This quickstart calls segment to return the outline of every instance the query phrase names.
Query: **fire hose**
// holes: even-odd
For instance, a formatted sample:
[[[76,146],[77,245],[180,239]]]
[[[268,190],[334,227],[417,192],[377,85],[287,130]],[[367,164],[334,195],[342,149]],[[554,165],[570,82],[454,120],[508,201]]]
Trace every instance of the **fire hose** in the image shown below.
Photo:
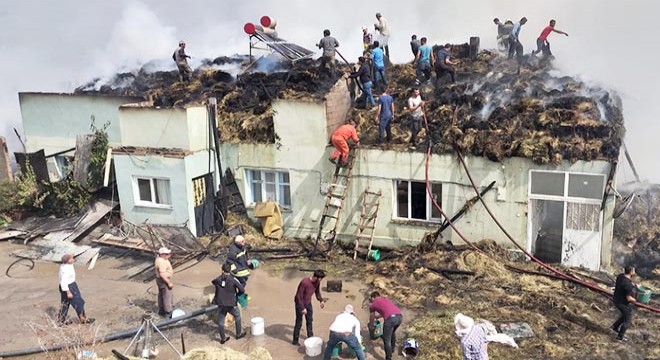
[[[492,212],[483,199],[471,175],[463,157],[459,149],[455,145],[455,149],[472,187],[476,193],[478,198],[491,218],[510,241],[527,256],[533,261],[552,273],[565,280],[582,286],[597,292],[611,297],[613,295],[610,291],[603,289],[597,285],[588,282],[566,274],[545,263],[532,255],[515,240],[502,225]],[[432,153],[432,143],[428,126],[428,121],[424,112],[423,115],[428,141],[425,163],[425,180],[427,192],[434,206],[441,214],[456,233],[465,243],[473,249],[482,252],[473,244],[459,231],[433,197],[429,179],[429,163]],[[649,305],[634,301],[633,303],[637,306],[655,313],[660,313],[660,309]],[[454,117],[457,115],[458,107],[454,109]]]

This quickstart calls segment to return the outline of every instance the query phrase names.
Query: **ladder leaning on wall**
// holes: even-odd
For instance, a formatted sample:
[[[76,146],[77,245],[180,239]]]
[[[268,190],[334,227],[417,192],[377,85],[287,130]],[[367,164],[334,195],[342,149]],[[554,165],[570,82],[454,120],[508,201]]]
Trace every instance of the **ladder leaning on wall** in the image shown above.
[[[355,237],[355,243],[353,259],[357,259],[358,252],[364,252],[364,256],[367,257],[372,248],[376,221],[379,209],[380,199],[383,191],[379,190],[376,193],[368,188],[364,191],[361,206],[361,210],[357,226],[357,231]],[[368,246],[366,246],[366,241],[368,241]],[[364,250],[360,250],[362,246]]]
[[[326,240],[327,244],[327,253],[331,250],[334,243],[344,204],[348,191],[349,186],[351,181],[352,171],[356,155],[354,149],[349,152],[348,163],[346,166],[336,166],[332,179],[328,186],[325,204],[319,225],[319,228],[314,248],[309,257],[316,255],[320,239]],[[339,164],[340,159],[337,159]]]

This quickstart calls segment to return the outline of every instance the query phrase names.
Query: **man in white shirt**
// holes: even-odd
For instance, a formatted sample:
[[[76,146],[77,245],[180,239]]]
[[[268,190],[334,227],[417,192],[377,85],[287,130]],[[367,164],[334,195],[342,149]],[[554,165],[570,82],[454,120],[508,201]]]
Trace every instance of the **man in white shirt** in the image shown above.
[[[85,302],[76,283],[76,276],[73,263],[75,257],[71,254],[66,254],[62,256],[62,264],[60,265],[58,277],[59,279],[59,289],[61,296],[61,308],[58,314],[58,323],[63,324],[66,322],[69,306],[72,306],[76,312],[82,324],[92,324],[96,319],[86,317],[84,306]]]
[[[422,125],[423,117],[423,105],[424,103],[421,98],[419,89],[415,87],[411,96],[408,100],[408,109],[410,110],[411,122],[411,138],[410,142],[412,147],[416,146],[417,135],[421,129]]]
[[[358,360],[364,360],[365,358],[364,351],[362,350],[360,330],[360,323],[356,316],[355,317],[353,306],[349,304],[345,308],[344,312],[338,315],[330,327],[330,333],[326,348],[323,357],[324,360],[330,360],[334,347],[340,342],[346,343],[355,353]]]
[[[381,15],[381,13],[376,13],[376,17],[379,23],[374,24],[375,29],[379,32],[379,36],[378,40],[380,45],[384,50],[385,54],[388,58],[390,57],[388,43],[390,35],[390,30],[388,20]]]

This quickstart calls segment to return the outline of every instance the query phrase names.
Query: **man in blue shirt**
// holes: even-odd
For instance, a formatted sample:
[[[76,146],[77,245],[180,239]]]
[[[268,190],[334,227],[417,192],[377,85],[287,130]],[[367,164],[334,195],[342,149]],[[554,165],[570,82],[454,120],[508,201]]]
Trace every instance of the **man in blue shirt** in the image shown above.
[[[434,62],[434,56],[431,48],[427,43],[427,37],[422,37],[420,41],[421,45],[418,49],[414,62],[412,62],[417,64],[417,79],[416,83],[419,84],[422,82],[430,82],[431,74],[431,63]]]
[[[385,73],[384,53],[378,41],[374,41],[373,46],[375,47],[371,51],[371,57],[373,62],[374,68],[374,78],[373,80],[376,86],[380,84],[387,85],[387,81]]]
[[[387,135],[386,139],[388,143],[392,140],[391,125],[392,117],[393,119],[394,109],[393,98],[387,92],[387,88],[385,88],[378,101],[378,108],[376,117],[379,124],[379,143],[383,143],[385,139],[385,132]]]
[[[438,51],[435,64],[436,80],[436,86],[439,87],[441,80],[445,73],[449,73],[451,77],[451,82],[454,83],[455,81],[455,70],[453,66],[455,64],[450,60],[451,54],[451,44],[447,43]]]
[[[527,21],[527,17],[522,17],[519,22],[515,23],[513,27],[509,36],[509,53],[508,58],[512,59],[515,53],[519,63],[522,60],[523,52],[523,46],[519,40],[519,35],[522,27]]]

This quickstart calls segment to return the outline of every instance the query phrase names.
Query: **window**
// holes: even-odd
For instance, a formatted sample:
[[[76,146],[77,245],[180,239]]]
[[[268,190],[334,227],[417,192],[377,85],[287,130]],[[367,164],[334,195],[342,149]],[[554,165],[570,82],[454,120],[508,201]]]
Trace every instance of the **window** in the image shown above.
[[[531,173],[530,196],[535,197],[550,197],[559,199],[559,196],[565,200],[574,200],[600,203],[604,192],[605,179],[604,175],[594,174],[586,174],[563,172],[557,172],[539,171],[533,170]]]
[[[170,208],[172,204],[170,193],[170,179],[142,177],[134,177],[134,187],[135,203],[139,206],[162,207]]]
[[[284,208],[291,209],[290,177],[288,172],[260,170],[246,170],[246,176],[248,204],[253,204],[257,202],[275,201]]]
[[[394,184],[396,191],[395,217],[404,219],[428,221],[439,221],[441,217],[440,212],[436,209],[428,195],[425,182],[406,181],[400,180],[395,180]],[[431,183],[431,190],[435,201],[441,206],[442,190],[442,184],[438,183]]]

